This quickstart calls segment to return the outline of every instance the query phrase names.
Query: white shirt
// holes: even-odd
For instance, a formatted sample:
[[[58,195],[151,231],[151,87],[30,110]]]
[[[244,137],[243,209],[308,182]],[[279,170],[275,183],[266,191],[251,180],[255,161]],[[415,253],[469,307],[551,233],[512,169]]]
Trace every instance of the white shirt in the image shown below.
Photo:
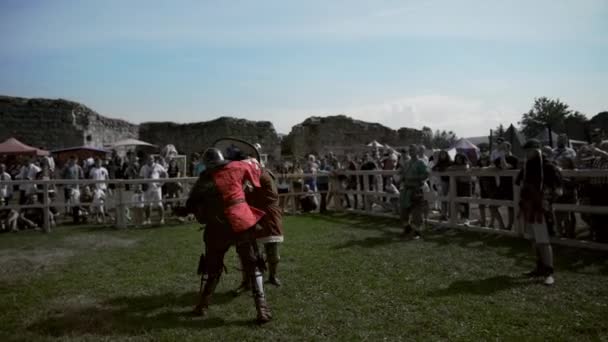
[[[106,197],[105,193],[102,189],[98,188],[96,188],[93,193],[93,199],[92,203],[97,206],[102,205],[104,202]]]
[[[10,195],[11,191],[10,192],[11,188],[9,185],[5,184],[4,185],[0,185],[0,199],[2,198],[6,198]],[[11,175],[5,172],[0,174],[0,181],[8,181],[12,180]]]
[[[165,176],[167,173],[166,169],[159,164],[155,163],[151,166],[150,167],[147,163],[141,168],[140,173],[140,177],[146,179],[160,179],[160,178]],[[150,187],[158,187],[161,185],[158,183],[150,183]]]
[[[89,174],[89,178],[93,179],[94,180],[108,180],[109,178],[109,174],[106,168],[102,167],[94,167],[90,169]],[[108,188],[107,187],[106,183],[97,183],[95,185],[97,189],[105,190]]]
[[[491,162],[492,163],[494,163],[495,160],[498,159],[502,158],[505,154],[505,152],[501,150],[496,149],[491,152],[491,158],[490,156]]]
[[[27,166],[23,166],[17,178],[21,180],[35,180],[37,175],[41,170],[41,168],[32,163]],[[35,185],[31,184],[20,184],[20,190],[24,191],[28,194],[36,189]]]
[[[131,206],[134,208],[144,208],[145,206],[144,199],[145,201],[144,194],[142,193],[134,193],[131,199]]]

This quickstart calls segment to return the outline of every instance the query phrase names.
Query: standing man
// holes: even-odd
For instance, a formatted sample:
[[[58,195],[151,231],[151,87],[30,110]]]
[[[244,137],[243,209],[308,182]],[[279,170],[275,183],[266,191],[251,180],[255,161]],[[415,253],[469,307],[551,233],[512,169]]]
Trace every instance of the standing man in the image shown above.
[[[108,170],[102,166],[102,162],[100,158],[95,158],[94,165],[90,168],[89,173],[89,178],[93,180],[102,181],[106,181],[110,178]],[[105,193],[107,190],[107,183],[96,183],[95,188]]]
[[[32,157],[25,161],[21,169],[19,174],[15,179],[24,180],[28,180],[32,181],[36,179],[37,176],[41,169],[36,163],[36,157]],[[36,186],[32,184],[22,184],[19,186],[20,192],[19,204],[22,205],[26,204],[28,198],[32,193],[36,192]]]
[[[12,188],[7,184],[2,184],[4,185],[0,185],[0,203],[9,203],[12,193]],[[0,182],[7,182],[12,180],[12,178],[9,173],[6,172],[6,165],[4,164],[0,164]]]
[[[151,211],[152,207],[158,208],[160,219],[159,224],[163,225],[165,223],[164,216],[164,209],[162,201],[162,187],[161,183],[151,182],[147,184],[147,189],[145,193],[146,202],[144,226],[151,224]],[[167,177],[167,171],[160,164],[156,163],[154,157],[150,155],[147,159],[147,163],[140,169],[140,178],[147,179],[158,179]]]
[[[409,146],[409,154],[411,158],[405,166],[399,169],[399,174],[401,183],[400,196],[401,219],[404,226],[404,235],[409,235],[413,230],[414,234],[414,239],[419,239],[423,221],[424,212],[426,208],[426,201],[424,197],[423,187],[430,174],[428,169],[422,160],[418,159],[418,149],[416,145]]]
[[[542,156],[540,142],[535,139],[531,139],[523,147],[526,152],[526,161],[523,168],[519,173],[516,180],[516,184],[521,185],[520,207],[525,226],[526,234],[531,237],[536,254],[536,268],[532,271],[524,274],[531,277],[543,277],[545,285],[550,286],[554,284],[553,271],[553,256],[546,219],[546,215],[548,211],[548,199],[562,193],[562,182],[560,170],[553,164],[545,160]]]
[[[254,188],[260,188],[260,180],[261,168],[259,164],[251,159],[243,161],[226,161],[219,149],[209,148],[204,152],[203,159],[207,167],[193,187],[186,204],[186,212],[194,214],[198,222],[206,225],[204,233],[205,251],[206,256],[201,258],[202,274],[207,276],[198,304],[195,309],[196,314],[205,315],[208,310],[212,295],[219,281],[224,265],[223,260],[225,254],[232,245],[236,245],[236,249],[245,272],[253,285],[252,289],[256,307],[258,323],[264,323],[271,320],[271,313],[266,301],[263,286],[263,260],[260,256],[255,238],[255,226],[265,213],[249,205],[246,201],[244,189],[244,184],[249,183]]]
[[[78,184],[66,184],[64,190],[64,198],[66,203],[68,203],[71,208],[72,215],[74,223],[78,224],[80,221],[79,209],[80,201],[80,193]],[[78,163],[78,160],[76,156],[70,156],[67,166],[64,168],[62,178],[68,180],[77,180],[84,179],[84,172],[82,168]]]
[[[499,153],[497,153],[498,157],[497,159],[493,159],[492,161],[496,167],[502,170],[513,170],[518,168],[519,159],[512,154],[512,145],[508,142],[504,141],[498,146]],[[514,200],[513,177],[509,176],[500,176],[497,192],[497,199],[510,201]],[[515,219],[514,207],[508,207],[508,223],[505,229],[507,230],[511,230]],[[500,214],[498,217],[498,223],[501,228],[504,227],[504,222]]]
[[[559,134],[557,141],[557,147],[553,151],[553,158],[557,165],[561,167],[564,162],[573,162],[576,158],[576,154],[575,150],[568,146],[569,145],[568,138],[567,134]]]

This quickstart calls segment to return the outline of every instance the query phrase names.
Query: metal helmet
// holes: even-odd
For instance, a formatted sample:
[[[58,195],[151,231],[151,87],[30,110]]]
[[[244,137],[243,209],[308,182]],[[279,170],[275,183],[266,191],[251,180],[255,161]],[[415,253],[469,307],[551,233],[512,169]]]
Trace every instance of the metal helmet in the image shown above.
[[[204,152],[202,160],[204,164],[208,166],[218,165],[223,163],[225,161],[222,153],[219,149],[215,148],[209,148]]]

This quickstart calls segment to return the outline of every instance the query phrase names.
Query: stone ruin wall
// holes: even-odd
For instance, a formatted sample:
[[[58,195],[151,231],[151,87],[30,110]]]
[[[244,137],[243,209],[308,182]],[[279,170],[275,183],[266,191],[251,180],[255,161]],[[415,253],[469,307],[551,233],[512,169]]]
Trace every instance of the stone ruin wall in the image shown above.
[[[189,155],[195,152],[201,152],[212,144],[215,140],[225,137],[231,137],[238,138],[252,143],[259,143],[262,147],[262,153],[268,154],[269,161],[279,160],[281,156],[281,150],[280,139],[273,126],[272,123],[264,121],[252,121],[227,117],[222,117],[211,121],[186,124],[178,124],[170,122],[154,122],[142,123],[140,126],[140,138],[145,141],[151,142],[162,146],[168,144],[174,144],[180,153]]]
[[[374,140],[392,147],[403,147],[413,143],[420,143],[422,139],[422,131],[408,128],[402,128],[395,130],[377,123],[372,123],[356,120],[343,115],[324,117],[310,117],[302,123],[293,127],[289,135],[284,138],[283,149],[285,154],[300,158],[310,154],[324,154],[328,152],[333,152],[341,155],[347,153],[360,153],[366,150],[365,145]]]
[[[49,150],[86,145],[99,147],[120,139],[138,137],[138,127],[123,120],[106,118],[87,107],[78,103],[66,100],[30,99],[0,96],[0,141],[13,137],[29,145]]]
[[[174,143],[180,153],[188,155],[194,152],[200,152],[217,139],[223,137],[233,137],[260,144],[264,153],[268,154],[270,162],[281,158],[281,154],[291,156],[303,157],[308,153],[322,154],[332,151],[337,154],[358,153],[365,149],[365,145],[373,140],[396,147],[421,142],[422,132],[414,129],[404,128],[394,130],[379,124],[355,120],[343,115],[324,117],[312,117],[293,127],[291,133],[281,139],[270,121],[253,121],[224,117],[205,122],[178,124],[170,122],[150,122],[136,125],[123,120],[107,118],[81,104],[67,100],[33,99],[0,96],[0,140],[14,137],[29,145],[51,150],[61,148],[85,145],[99,147],[124,138],[136,138],[162,146]]]

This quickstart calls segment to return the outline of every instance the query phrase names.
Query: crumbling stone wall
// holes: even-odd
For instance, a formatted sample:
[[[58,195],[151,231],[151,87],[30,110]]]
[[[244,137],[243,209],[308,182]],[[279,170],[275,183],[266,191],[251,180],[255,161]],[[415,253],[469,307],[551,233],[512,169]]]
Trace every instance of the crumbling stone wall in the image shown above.
[[[57,100],[45,99],[30,99],[14,97],[0,96],[0,140],[14,137],[29,145],[51,150],[66,147],[71,147],[85,145],[99,147],[121,139],[138,137],[138,126],[123,120],[106,118],[87,107],[78,103],[61,99]]]
[[[374,140],[384,144],[388,144],[393,147],[399,147],[422,142],[422,131],[408,128],[402,128],[395,130],[377,123],[371,123],[353,119],[343,115],[324,117],[312,117],[293,127],[290,133],[283,140],[283,150],[284,154],[301,157],[311,153],[316,154],[323,154],[331,151],[338,154],[357,152],[363,150],[366,144]]]
[[[33,99],[0,96],[0,140],[14,137],[30,145],[50,150],[59,148],[85,145],[99,147],[126,138],[136,138],[153,143],[161,147],[167,144],[174,144],[180,153],[189,155],[194,152],[201,152],[217,139],[224,137],[234,137],[262,145],[262,153],[268,154],[270,163],[281,158],[281,154],[303,156],[309,153],[317,154],[332,151],[339,154],[361,151],[367,143],[373,140],[396,147],[422,142],[422,131],[406,128],[394,130],[379,124],[355,120],[344,115],[325,117],[312,117],[293,127],[290,135],[279,137],[271,122],[263,121],[252,121],[227,117],[222,117],[211,121],[185,124],[178,124],[170,122],[149,122],[136,125],[123,120],[111,119],[100,115],[91,109],[81,104],[67,100]]]
[[[281,148],[279,136],[276,132],[272,123],[265,121],[252,121],[227,117],[221,117],[214,120],[203,122],[184,124],[178,124],[170,122],[149,122],[140,124],[140,137],[142,140],[152,142],[158,145],[174,144],[180,153],[189,155],[194,152],[201,152],[212,144],[215,140],[225,137],[231,137],[238,138],[253,143],[259,143],[262,147],[262,153],[268,154],[269,161],[278,160],[281,154]]]

